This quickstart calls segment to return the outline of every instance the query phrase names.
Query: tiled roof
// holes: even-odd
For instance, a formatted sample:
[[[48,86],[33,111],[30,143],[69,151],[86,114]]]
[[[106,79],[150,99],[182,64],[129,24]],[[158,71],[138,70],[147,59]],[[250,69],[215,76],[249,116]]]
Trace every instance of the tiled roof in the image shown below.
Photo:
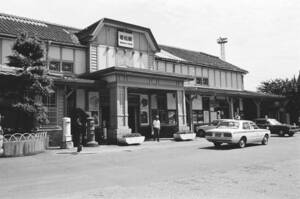
[[[35,35],[40,38],[44,40],[50,40],[56,42],[64,43],[74,45],[80,45],[79,41],[77,37],[74,33],[79,31],[78,29],[49,23],[22,17],[0,13],[0,35],[10,36],[15,37],[19,35],[22,32],[26,31],[31,36]]]
[[[183,49],[175,47],[172,47],[164,45],[160,45],[161,49],[166,51],[175,56],[187,61],[189,63],[191,63],[197,65],[201,65],[209,67],[227,70],[237,71],[238,72],[247,73],[247,71],[229,63],[220,59],[220,58],[215,56],[200,52]],[[155,57],[164,59],[166,57],[162,57],[158,52]],[[179,60],[174,60],[177,61]]]

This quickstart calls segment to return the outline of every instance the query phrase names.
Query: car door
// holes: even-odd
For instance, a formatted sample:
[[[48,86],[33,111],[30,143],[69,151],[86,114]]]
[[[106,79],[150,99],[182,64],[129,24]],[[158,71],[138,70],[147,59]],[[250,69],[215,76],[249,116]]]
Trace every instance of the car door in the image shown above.
[[[259,128],[254,122],[250,122],[250,127],[253,133],[254,138],[253,140],[254,142],[258,142],[262,140],[264,135],[264,130]]]
[[[243,122],[242,124],[242,128],[244,133],[243,133],[247,138],[247,143],[251,143],[255,141],[255,135],[253,129],[252,130],[249,122]]]

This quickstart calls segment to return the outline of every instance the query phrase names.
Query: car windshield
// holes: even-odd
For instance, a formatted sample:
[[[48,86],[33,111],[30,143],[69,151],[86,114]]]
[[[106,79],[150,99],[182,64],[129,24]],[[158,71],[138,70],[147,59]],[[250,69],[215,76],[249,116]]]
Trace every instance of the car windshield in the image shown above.
[[[224,121],[220,122],[220,124],[216,127],[219,128],[227,128],[238,129],[239,127],[239,122],[231,121]]]
[[[212,121],[211,125],[216,126],[219,124],[219,120],[216,120]]]
[[[281,123],[275,119],[268,119],[268,122],[272,125],[281,125]]]

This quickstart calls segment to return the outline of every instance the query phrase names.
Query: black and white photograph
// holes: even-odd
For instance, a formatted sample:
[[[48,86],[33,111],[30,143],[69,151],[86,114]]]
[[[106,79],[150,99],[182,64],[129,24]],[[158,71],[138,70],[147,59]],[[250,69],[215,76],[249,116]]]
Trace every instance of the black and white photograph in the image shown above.
[[[0,0],[0,199],[7,199],[296,199],[300,197],[300,0],[292,0],[134,0]]]

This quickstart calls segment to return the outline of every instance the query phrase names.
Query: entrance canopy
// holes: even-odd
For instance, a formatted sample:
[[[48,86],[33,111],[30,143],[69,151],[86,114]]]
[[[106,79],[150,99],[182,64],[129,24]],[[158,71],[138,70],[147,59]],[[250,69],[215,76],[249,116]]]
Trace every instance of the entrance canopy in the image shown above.
[[[109,84],[114,83],[125,86],[135,88],[159,89],[168,90],[183,90],[184,86],[184,81],[189,81],[194,79],[190,76],[186,75],[181,75],[172,73],[164,72],[153,70],[137,68],[124,66],[125,67],[112,67],[90,73],[84,74],[79,77],[88,79],[97,80],[101,80],[105,81]]]

